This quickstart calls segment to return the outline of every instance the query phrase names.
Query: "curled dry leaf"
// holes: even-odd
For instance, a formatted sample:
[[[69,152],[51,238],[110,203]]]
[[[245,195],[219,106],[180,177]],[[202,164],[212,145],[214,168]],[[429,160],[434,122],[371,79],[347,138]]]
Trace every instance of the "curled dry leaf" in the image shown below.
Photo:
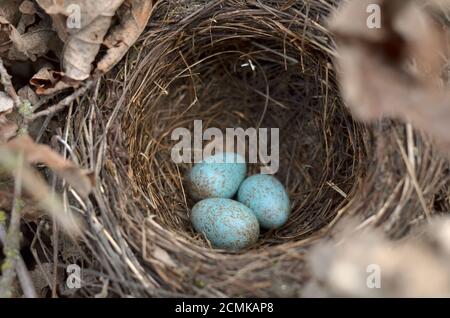
[[[329,26],[336,36],[337,46],[337,53],[336,63],[342,94],[347,104],[358,118],[368,121],[378,119],[384,116],[410,122],[416,127],[432,135],[446,150],[450,150],[450,133],[447,127],[450,121],[450,95],[445,88],[446,84],[442,77],[449,54],[449,38],[446,29],[435,21],[426,9],[421,6],[420,1],[357,0],[345,2],[330,19]],[[367,13],[369,7],[374,5],[381,8],[381,28],[369,28],[367,22],[376,17]],[[439,5],[450,4],[449,0],[439,0]]]
[[[35,86],[37,95],[48,95],[58,92],[67,88],[78,87],[81,82],[89,78],[95,68],[95,73],[105,73],[112,69],[123,57],[145,28],[153,7],[154,0],[108,0],[104,1],[74,0],[61,1],[57,0],[3,0],[0,10],[0,57],[7,59],[8,65],[17,61],[30,61],[34,62],[51,51],[55,54],[62,69],[53,64],[49,69],[39,71],[32,79],[30,83]],[[99,55],[100,48],[103,44],[107,49],[103,55]],[[40,68],[33,63],[35,70]],[[116,22],[112,26],[113,16]],[[31,74],[25,78],[30,79]]]
[[[37,58],[46,54],[51,48],[55,47],[54,43],[56,35],[54,31],[43,21],[29,29],[27,33],[21,34],[8,20],[1,16],[0,17],[0,32],[2,37],[6,37],[10,42],[5,42],[1,45],[0,52],[1,55],[11,60],[25,60],[29,59],[35,62]]]
[[[37,3],[53,18],[55,27],[61,29],[61,15],[65,17],[70,17],[74,19],[73,23],[70,28],[67,28],[68,36],[65,40],[62,62],[63,71],[67,77],[75,80],[82,81],[86,79],[90,76],[92,65],[99,51],[101,45],[107,32],[110,27],[112,18],[124,0],[109,0],[101,1],[79,0],[69,0],[64,2],[53,0],[37,0]],[[57,34],[62,34],[61,30]]]
[[[27,33],[21,34],[16,30],[11,33],[10,38],[13,44],[7,57],[11,60],[27,60],[36,61],[38,57],[44,56],[50,49],[51,45],[51,42],[55,40],[55,32],[44,23],[31,27]]]
[[[36,88],[36,93],[39,95],[49,95],[62,90],[68,88],[72,87],[77,88],[80,82],[79,81],[75,81],[65,77],[63,73],[54,70],[47,66],[45,66],[38,71],[30,80],[30,84]]]
[[[124,12],[121,16],[121,21],[120,25],[114,28],[107,37],[104,42],[104,43],[108,48],[106,55],[101,59],[97,66],[97,70],[100,72],[105,73],[112,69],[123,57],[129,49],[137,40],[141,33],[143,32],[151,14],[153,7],[153,0],[135,0],[130,2],[130,6],[124,6],[125,8]]]

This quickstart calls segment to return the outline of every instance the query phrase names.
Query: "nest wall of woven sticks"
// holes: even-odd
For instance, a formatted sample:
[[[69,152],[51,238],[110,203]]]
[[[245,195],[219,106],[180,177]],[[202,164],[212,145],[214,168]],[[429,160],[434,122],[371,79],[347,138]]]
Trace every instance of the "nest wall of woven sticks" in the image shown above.
[[[209,1],[159,1],[146,31],[121,65],[100,83],[89,105],[81,106],[72,117],[75,130],[82,136],[74,141],[75,148],[87,162],[94,162],[99,178],[98,189],[85,207],[90,234],[85,237],[86,246],[92,251],[92,266],[109,278],[110,293],[122,296],[300,296],[309,274],[305,259],[311,246],[320,242],[343,215],[357,215],[363,225],[380,226],[393,237],[401,237],[413,225],[432,213],[434,201],[442,181],[438,178],[444,165],[425,138],[407,126],[385,121],[369,127],[355,122],[339,98],[332,64],[333,46],[330,36],[323,26],[323,20],[336,3],[330,0],[278,1],[213,0]],[[194,203],[186,193],[184,180],[190,164],[175,164],[171,159],[171,132],[178,127],[193,128],[194,120],[203,120],[204,129],[211,127],[263,127],[280,129],[280,168],[276,176],[286,185],[293,207],[289,221],[279,230],[263,233],[256,245],[236,254],[214,249],[193,229],[189,221],[190,209]],[[408,166],[416,171],[420,195],[408,174]],[[256,165],[249,165],[250,172],[258,171]]]

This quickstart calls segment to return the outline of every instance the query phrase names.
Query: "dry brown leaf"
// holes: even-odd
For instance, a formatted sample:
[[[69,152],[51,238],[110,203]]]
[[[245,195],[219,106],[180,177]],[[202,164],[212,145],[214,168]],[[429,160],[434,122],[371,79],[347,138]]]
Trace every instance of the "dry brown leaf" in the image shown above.
[[[154,0],[128,0],[124,6],[124,0],[91,1],[87,0],[69,0],[65,1],[53,0],[30,0],[14,1],[8,0],[4,15],[0,9],[0,56],[10,61],[35,61],[52,50],[59,59],[62,71],[54,70],[54,65],[48,69],[40,70],[30,81],[31,85],[35,86],[37,95],[49,95],[68,88],[76,88],[83,81],[90,77],[93,69],[100,73],[104,73],[108,71],[120,61],[142,32],[147,24],[153,5]],[[98,56],[102,44],[109,48],[103,56]],[[111,28],[112,19],[115,15],[119,24]],[[100,62],[95,66],[96,58]]]
[[[362,120],[376,120],[384,116],[410,122],[416,127],[434,136],[446,149],[450,149],[450,133],[447,127],[450,122],[450,96],[444,86],[444,82],[441,77],[449,54],[449,39],[445,29],[437,24],[426,11],[413,1],[402,1],[403,6],[393,6],[396,2],[380,0],[359,0],[349,2],[342,6],[330,20],[330,27],[336,36],[338,46],[336,63],[343,97],[355,115]],[[383,29],[369,29],[366,24],[368,14],[365,10],[369,4],[378,4],[382,9]]]
[[[105,73],[112,69],[123,57],[129,49],[137,40],[141,33],[143,32],[151,14],[153,7],[153,0],[135,0],[130,2],[130,7],[127,7],[125,12],[121,17],[121,21],[120,25],[114,28],[107,37],[104,42],[105,46],[107,46],[108,50],[106,54],[97,65],[97,70],[103,73]]]
[[[46,145],[37,144],[27,135],[21,135],[9,141],[6,146],[11,151],[18,153],[22,153],[26,162],[33,164],[40,163],[47,165],[47,166],[58,174],[70,184],[82,197],[86,197],[91,192],[94,185],[94,181],[90,173],[79,168],[73,163],[65,159]]]
[[[63,71],[67,77],[77,80],[82,81],[86,79],[90,76],[92,65],[98,53],[105,36],[111,24],[112,18],[124,0],[109,0],[101,1],[79,0],[69,0],[64,2],[53,0],[37,0],[37,3],[50,15],[58,22],[60,18],[58,15],[62,15],[68,17],[74,14],[73,8],[78,8],[80,14],[79,18],[81,23],[80,28],[74,28],[68,29],[69,35],[65,41],[62,62]]]
[[[67,17],[61,14],[54,14],[56,15],[52,15],[53,27],[54,29],[57,33],[59,38],[65,43],[66,43],[69,37],[70,36],[69,31],[66,26],[67,24]]]
[[[36,93],[39,95],[49,95],[55,93],[64,89],[72,87],[77,88],[81,82],[71,80],[65,77],[63,73],[53,70],[46,66],[42,68],[31,78],[30,83],[32,86],[36,87]]]
[[[29,28],[28,32],[24,34],[20,34],[19,31],[13,28],[10,35],[10,38],[13,44],[8,55],[10,60],[27,60],[36,61],[38,57],[44,56],[49,51],[52,46],[51,43],[57,40],[56,34],[45,22],[41,21],[41,23]]]
[[[0,16],[0,34],[6,38],[0,47],[0,53],[3,57],[6,53],[6,57],[11,60],[25,60],[29,59],[35,62],[37,58],[46,54],[51,48],[56,48],[55,44],[58,40],[55,32],[43,21],[36,25],[29,28],[26,34],[22,34],[7,20],[4,17]]]

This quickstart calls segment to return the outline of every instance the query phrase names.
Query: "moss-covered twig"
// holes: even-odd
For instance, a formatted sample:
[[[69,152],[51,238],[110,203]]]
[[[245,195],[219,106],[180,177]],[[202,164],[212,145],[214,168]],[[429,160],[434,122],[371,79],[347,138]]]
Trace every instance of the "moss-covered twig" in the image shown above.
[[[35,287],[30,274],[21,255],[18,255],[16,265],[16,270],[17,274],[23,293],[26,298],[38,298]],[[0,242],[5,245],[6,237],[6,228],[4,222],[7,219],[2,220],[1,215],[7,216],[4,212],[0,212]]]
[[[19,255],[21,235],[20,228],[21,211],[23,207],[20,199],[22,186],[22,169],[16,169],[14,196],[13,206],[11,210],[10,222],[4,245],[4,249],[5,259],[2,265],[2,276],[0,279],[0,298],[8,298],[12,296],[12,285],[16,274],[15,267]],[[22,157],[20,160],[23,161]]]

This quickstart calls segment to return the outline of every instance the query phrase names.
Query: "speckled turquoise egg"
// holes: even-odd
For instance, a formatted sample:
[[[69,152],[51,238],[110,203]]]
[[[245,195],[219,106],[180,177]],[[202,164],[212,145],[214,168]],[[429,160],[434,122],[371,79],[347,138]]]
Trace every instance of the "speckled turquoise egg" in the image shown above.
[[[275,229],[280,227],[285,224],[288,219],[290,212],[290,204],[288,195],[284,187],[278,179],[270,175],[259,174],[248,177],[241,185],[238,192],[238,201],[244,204],[254,212],[258,220],[261,227],[267,229]]]
[[[246,175],[246,168],[245,159],[239,154],[228,152],[224,152],[209,157],[194,165],[189,174],[187,179],[188,189],[191,195],[194,200],[201,200],[207,198],[230,198],[234,196]]]
[[[246,206],[234,200],[223,198],[209,198],[196,203],[192,210],[190,218],[193,225],[196,231],[204,234],[211,243],[213,247],[235,251],[242,249],[256,242],[259,236],[260,229],[258,221],[252,211]]]

